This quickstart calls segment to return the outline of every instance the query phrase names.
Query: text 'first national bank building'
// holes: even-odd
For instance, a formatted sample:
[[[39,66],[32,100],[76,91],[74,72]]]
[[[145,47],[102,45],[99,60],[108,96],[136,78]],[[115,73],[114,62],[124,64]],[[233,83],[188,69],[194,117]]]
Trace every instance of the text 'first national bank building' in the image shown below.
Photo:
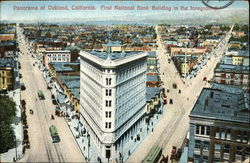
[[[107,47],[107,51],[99,52],[95,51],[81,52],[80,56],[81,64],[81,82],[80,101],[81,107],[80,111],[82,116],[83,122],[89,131],[90,136],[98,148],[102,158],[106,158],[111,159],[116,157],[120,147],[124,144],[137,123],[141,121],[144,113],[144,109],[146,102],[146,82],[147,60],[147,52],[112,52],[111,47]]]

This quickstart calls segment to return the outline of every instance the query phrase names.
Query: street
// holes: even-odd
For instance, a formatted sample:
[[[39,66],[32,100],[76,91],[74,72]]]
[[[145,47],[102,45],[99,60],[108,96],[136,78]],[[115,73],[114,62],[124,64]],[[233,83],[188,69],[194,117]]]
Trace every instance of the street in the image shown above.
[[[63,117],[57,117],[56,115],[54,120],[51,120],[51,114],[55,114],[55,107],[52,103],[51,93],[49,89],[47,89],[47,85],[42,76],[42,74],[36,65],[32,66],[35,61],[27,47],[23,34],[21,34],[21,29],[17,26],[17,35],[19,40],[20,38],[19,45],[20,51],[19,56],[19,60],[21,64],[22,68],[20,70],[22,77],[21,82],[25,83],[26,86],[26,90],[21,92],[21,99],[24,99],[26,102],[26,111],[28,127],[28,132],[30,144],[30,149],[27,149],[24,157],[19,161],[24,162],[85,162],[85,159],[80,150],[68,126]],[[52,124],[56,126],[61,140],[59,143],[52,143],[52,139],[49,130],[49,128]],[[46,100],[39,100],[37,94],[38,90],[42,90]],[[34,113],[30,115],[29,110],[32,109]]]
[[[189,79],[181,79],[180,75],[178,74],[173,62],[168,63],[169,55],[166,55],[165,52],[158,28],[158,26],[156,27],[157,39],[157,43],[158,47],[156,52],[159,59],[161,79],[163,81],[165,90],[169,89],[169,93],[166,94],[168,98],[168,104],[165,105],[164,114],[160,121],[156,126],[154,132],[150,133],[143,141],[127,161],[128,162],[139,162],[143,160],[147,155],[153,146],[160,146],[164,149],[162,154],[166,157],[171,155],[172,146],[180,147],[182,145],[183,141],[187,135],[189,126],[189,120],[188,116],[196,101],[201,91],[205,87],[210,87],[210,85],[207,81],[203,81],[203,79],[206,75],[208,81],[213,77],[213,71],[216,65],[219,61],[226,50],[228,41],[233,27],[227,35],[225,39],[225,44],[219,49],[215,51],[216,55],[213,55],[206,65],[202,68],[195,78]],[[174,89],[172,85],[173,83],[177,83],[177,89]],[[169,104],[169,99],[173,99],[173,104]],[[177,92],[180,88],[181,93]]]

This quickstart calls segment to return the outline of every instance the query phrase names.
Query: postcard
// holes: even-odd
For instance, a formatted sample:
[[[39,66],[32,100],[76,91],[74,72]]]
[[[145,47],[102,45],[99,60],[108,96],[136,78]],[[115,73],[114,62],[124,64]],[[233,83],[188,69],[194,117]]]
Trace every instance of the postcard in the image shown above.
[[[249,0],[196,0],[124,1],[102,1],[82,0],[60,1],[42,1],[2,0],[0,6],[0,162],[92,162],[133,163],[137,162],[150,163],[178,162],[182,163],[250,162],[250,152],[249,61]]]

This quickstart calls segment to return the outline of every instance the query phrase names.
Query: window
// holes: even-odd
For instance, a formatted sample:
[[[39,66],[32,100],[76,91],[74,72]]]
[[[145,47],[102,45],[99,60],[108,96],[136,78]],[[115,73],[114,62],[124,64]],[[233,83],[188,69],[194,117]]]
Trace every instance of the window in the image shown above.
[[[250,157],[250,147],[247,147],[245,151],[245,156],[246,158]]]
[[[200,155],[196,155],[195,153],[194,158],[194,163],[199,163],[200,161]]]
[[[236,155],[242,155],[242,153],[243,147],[239,146],[237,146],[236,149]]]
[[[241,131],[239,129],[237,132],[237,136],[236,140],[237,142],[241,142]]]
[[[247,131],[243,131],[242,140],[243,143],[247,143],[248,142],[248,138]]]
[[[207,126],[206,129],[206,135],[208,135],[209,137],[210,133],[210,126]]]
[[[110,121],[108,127],[111,128],[111,123]]]
[[[225,131],[225,130],[226,129],[222,128],[221,127],[220,132],[221,139],[225,139],[225,134],[226,136]]]
[[[106,78],[106,85],[111,85],[111,81],[112,79],[110,78]]]
[[[111,107],[112,101],[110,100],[106,100],[105,103],[106,107]]]
[[[203,150],[209,150],[209,142],[208,141],[204,141],[203,144]]]
[[[110,130],[111,126],[111,122],[105,122],[105,128],[109,128]]]
[[[107,111],[105,112],[106,118],[111,118],[111,111]]]
[[[228,144],[227,143],[224,147],[224,153],[229,153],[230,149],[230,145]]]
[[[231,140],[231,129],[226,129],[226,138],[227,140]]]
[[[201,126],[201,135],[204,135],[205,133],[205,127],[203,126]]]
[[[196,126],[196,134],[199,134],[199,127],[201,126],[197,125]]]
[[[215,152],[220,152],[221,150],[221,144],[215,144]]]
[[[200,148],[201,146],[201,141],[199,140],[195,140],[195,148]]]
[[[204,163],[208,163],[208,156],[203,156],[203,158],[202,162]]]
[[[108,122],[105,122],[105,128],[108,128]]]
[[[106,89],[106,96],[111,96],[112,94],[112,90],[110,89]]]

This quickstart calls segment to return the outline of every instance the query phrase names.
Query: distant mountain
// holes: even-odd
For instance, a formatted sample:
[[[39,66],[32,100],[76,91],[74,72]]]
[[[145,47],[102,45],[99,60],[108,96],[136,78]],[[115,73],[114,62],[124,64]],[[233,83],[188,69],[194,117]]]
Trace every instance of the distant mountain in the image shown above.
[[[55,19],[37,20],[26,20],[25,23],[29,23],[41,21],[49,23],[71,24],[73,23],[96,24],[102,25],[107,24],[157,24],[161,23],[174,24],[198,24],[202,25],[214,23],[212,24],[231,24],[235,23],[242,24],[249,24],[249,19],[248,21],[249,16],[248,9],[238,8],[226,8],[219,10],[195,11],[180,11],[176,12],[170,11],[164,13],[162,12],[157,12],[149,14],[139,15],[140,14],[134,15],[130,14],[113,16],[104,16],[88,18],[61,18]],[[23,20],[16,22],[24,22]]]

